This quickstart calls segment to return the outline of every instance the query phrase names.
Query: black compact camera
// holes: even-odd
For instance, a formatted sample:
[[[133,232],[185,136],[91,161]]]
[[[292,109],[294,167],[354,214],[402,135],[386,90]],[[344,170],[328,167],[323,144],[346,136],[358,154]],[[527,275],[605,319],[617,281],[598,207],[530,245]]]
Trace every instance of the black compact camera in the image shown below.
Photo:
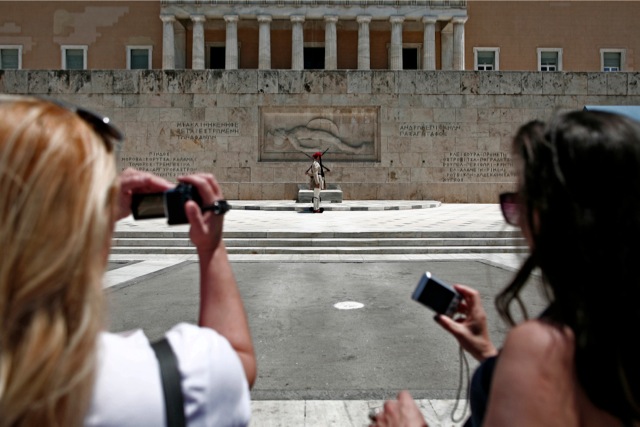
[[[231,208],[226,201],[219,201],[210,206],[203,206],[202,200],[196,188],[190,184],[180,183],[174,188],[164,192],[154,193],[134,193],[132,196],[132,203],[131,207],[133,216],[135,220],[167,217],[168,224],[172,225],[188,223],[184,207],[185,203],[190,200],[195,201],[203,211],[210,210],[217,214],[223,214]]]
[[[443,314],[450,317],[455,313],[462,297],[454,288],[436,278],[429,272],[425,272],[422,276],[415,290],[412,295],[412,299],[425,305],[439,314]]]

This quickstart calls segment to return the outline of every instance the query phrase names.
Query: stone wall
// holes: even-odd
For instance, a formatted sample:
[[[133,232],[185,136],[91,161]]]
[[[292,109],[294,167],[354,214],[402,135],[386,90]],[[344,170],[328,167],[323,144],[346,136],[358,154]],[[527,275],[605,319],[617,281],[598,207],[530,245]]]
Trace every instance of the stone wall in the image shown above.
[[[52,96],[85,106],[109,116],[128,135],[120,154],[120,168],[131,166],[152,171],[171,179],[196,170],[215,173],[228,199],[296,199],[298,185],[307,181],[304,173],[311,161],[305,155],[329,148],[322,161],[331,170],[326,181],[340,185],[346,199],[429,199],[447,202],[495,202],[497,193],[514,187],[514,178],[509,155],[510,140],[519,125],[533,118],[547,119],[556,109],[578,109],[586,105],[640,105],[640,73],[594,73],[367,71],[336,71],[244,70],[228,71],[94,70],[90,71],[0,70],[0,92]]]

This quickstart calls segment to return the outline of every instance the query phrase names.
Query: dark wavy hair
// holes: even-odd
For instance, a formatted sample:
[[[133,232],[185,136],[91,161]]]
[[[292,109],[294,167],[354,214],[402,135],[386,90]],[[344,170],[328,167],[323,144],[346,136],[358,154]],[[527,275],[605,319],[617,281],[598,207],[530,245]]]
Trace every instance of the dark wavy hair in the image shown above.
[[[570,327],[575,335],[575,363],[578,380],[592,402],[602,409],[624,420],[640,419],[640,351],[636,341],[640,312],[637,305],[640,300],[640,146],[640,124],[626,117],[606,112],[575,111],[556,115],[548,125],[538,121],[530,122],[520,128],[513,141],[514,159],[519,179],[519,196],[522,206],[522,224],[531,237],[531,253],[513,280],[496,298],[497,310],[510,325],[514,323],[510,308],[514,302],[521,305],[519,294],[533,268],[539,267],[552,302],[544,317],[553,323]]]

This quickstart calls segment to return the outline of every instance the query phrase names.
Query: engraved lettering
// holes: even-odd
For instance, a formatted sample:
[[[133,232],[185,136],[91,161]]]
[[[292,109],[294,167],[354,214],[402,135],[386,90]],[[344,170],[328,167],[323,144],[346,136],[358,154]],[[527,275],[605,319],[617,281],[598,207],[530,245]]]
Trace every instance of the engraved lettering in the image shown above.
[[[443,137],[448,136],[451,132],[455,132],[461,130],[461,125],[456,123],[404,123],[399,126],[399,135],[403,137]]]
[[[442,166],[444,170],[443,179],[444,182],[477,182],[478,180],[495,179],[501,180],[515,178],[512,166],[511,158],[505,153],[501,152],[494,152],[483,151],[479,152],[450,152],[445,154],[442,160]]]
[[[238,122],[177,122],[174,127],[170,129],[170,136],[179,140],[192,140],[196,139],[201,141],[206,140],[215,140],[217,136],[236,136],[240,135],[240,126]]]
[[[142,154],[133,154],[123,155],[120,159],[121,171],[129,167],[153,173],[157,175],[169,178],[174,178],[178,176],[195,172],[194,164],[197,156],[191,156],[180,153],[162,152],[151,152]]]

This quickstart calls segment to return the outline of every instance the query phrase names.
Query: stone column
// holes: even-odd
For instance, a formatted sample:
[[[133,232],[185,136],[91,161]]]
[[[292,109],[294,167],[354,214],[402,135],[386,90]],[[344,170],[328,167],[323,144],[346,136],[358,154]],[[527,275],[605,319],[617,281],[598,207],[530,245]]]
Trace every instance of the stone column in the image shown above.
[[[163,54],[162,61],[162,69],[175,69],[175,50],[174,29],[173,25],[176,20],[174,15],[161,15],[160,18],[163,23],[163,43],[162,50]]]
[[[192,56],[192,69],[197,70],[203,70],[205,67],[205,50],[204,27],[204,23],[206,20],[205,15],[199,14],[197,15],[192,15],[191,19],[193,23],[193,33]]]
[[[452,19],[453,25],[453,70],[465,70],[465,54],[464,25],[468,18],[466,17],[456,17]]]
[[[325,69],[329,70],[333,70],[337,69],[337,37],[336,24],[338,20],[338,16],[334,15],[327,15],[324,17],[325,21]]]
[[[304,69],[304,50],[303,27],[303,23],[306,18],[302,15],[292,15],[290,19],[292,23],[292,64],[291,69],[296,70],[300,70]]]
[[[403,28],[404,16],[390,16],[391,28],[391,35],[390,58],[390,68],[393,70],[403,70],[402,55],[402,32]]]
[[[234,70],[238,69],[238,48],[237,29],[238,15],[224,15],[224,19],[226,23],[226,33],[225,56],[225,69],[230,70]]]
[[[443,27],[440,32],[441,36],[441,70],[453,70],[453,34],[452,23],[450,22]]]
[[[179,20],[174,23],[174,38],[175,54],[174,65],[175,69],[186,69],[186,29]]]
[[[359,70],[370,70],[370,41],[369,24],[372,18],[368,15],[361,15],[356,18],[358,25],[358,57],[357,66]]]
[[[435,33],[435,26],[437,22],[437,18],[432,16],[424,16],[422,20],[424,24],[423,47],[423,70],[436,70],[436,56]]]
[[[259,62],[258,69],[271,69],[271,53],[270,30],[270,24],[273,18],[269,15],[258,15],[257,19],[259,23]]]

